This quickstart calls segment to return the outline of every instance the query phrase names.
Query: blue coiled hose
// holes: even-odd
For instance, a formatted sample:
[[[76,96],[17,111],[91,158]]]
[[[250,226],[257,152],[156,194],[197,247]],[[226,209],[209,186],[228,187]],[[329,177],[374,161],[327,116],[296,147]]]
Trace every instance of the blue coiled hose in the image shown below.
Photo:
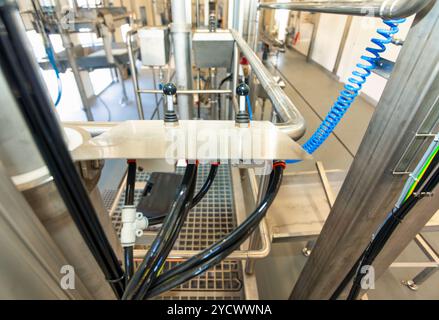
[[[356,65],[358,69],[352,72],[352,74],[340,95],[330,111],[320,126],[310,139],[302,146],[309,154],[313,154],[326,140],[336,127],[357,97],[366,81],[376,67],[382,53],[386,51],[386,45],[392,42],[392,36],[399,32],[398,25],[406,21],[406,19],[399,19],[397,20],[385,20],[383,21],[390,29],[378,29],[376,32],[384,38],[374,38],[370,41],[377,47],[369,47],[365,49],[371,56],[364,55],[360,58],[364,61]]]
[[[55,107],[59,104],[62,94],[62,84],[59,71],[57,66],[56,63],[55,56],[52,48],[51,47],[47,47],[46,49],[46,53],[49,61],[53,68],[56,76],[57,77],[58,91],[57,97],[55,102],[54,103]]]

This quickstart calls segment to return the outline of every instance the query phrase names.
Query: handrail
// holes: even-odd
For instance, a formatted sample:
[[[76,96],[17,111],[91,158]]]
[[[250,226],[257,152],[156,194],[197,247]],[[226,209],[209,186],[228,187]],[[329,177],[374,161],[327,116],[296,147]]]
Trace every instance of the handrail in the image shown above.
[[[284,3],[268,2],[270,3],[261,3],[259,6],[260,9],[282,9],[300,11],[304,11],[324,13],[341,14],[360,16],[379,17],[385,19],[399,19],[408,17],[417,13],[436,0],[391,0],[369,1],[362,0],[360,1],[346,1],[310,1],[306,2],[302,1],[295,1]]]
[[[289,135],[292,139],[297,140],[301,138],[304,134],[306,129],[305,120],[299,111],[272,75],[263,64],[259,58],[237,31],[231,29],[230,31],[237,45],[249,62],[256,76],[269,97],[278,116],[284,122],[276,124],[276,125],[280,130]]]

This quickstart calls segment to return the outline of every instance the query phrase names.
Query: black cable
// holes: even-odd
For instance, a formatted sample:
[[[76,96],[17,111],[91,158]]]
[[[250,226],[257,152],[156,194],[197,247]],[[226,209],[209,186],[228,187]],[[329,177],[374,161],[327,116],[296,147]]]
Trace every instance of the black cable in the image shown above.
[[[126,185],[125,196],[125,200],[124,202],[125,206],[134,206],[135,191],[136,173],[137,169],[136,160],[127,160],[128,168]],[[128,246],[124,248],[124,254],[125,276],[125,283],[128,284],[134,272],[133,247],[134,246]]]
[[[364,276],[362,268],[365,266],[371,266],[376,258],[380,253],[392,235],[399,225],[406,217],[413,208],[422,198],[419,194],[414,193],[397,209],[393,209],[391,213],[382,228],[378,232],[375,238],[374,238],[365,252],[357,270],[352,286],[347,299],[350,300],[356,300],[361,290],[361,283]],[[421,193],[430,192],[436,187],[439,181],[439,169],[436,167],[434,172],[431,172],[431,166],[429,166],[431,174],[424,175],[423,179],[421,181],[421,186],[419,189]]]
[[[224,259],[240,246],[252,233],[257,227],[274,200],[280,187],[282,181],[283,171],[285,167],[285,163],[277,163],[270,177],[265,197],[255,210],[242,224],[226,237],[211,246],[200,253],[167,272],[157,278],[156,282],[152,285],[150,290],[144,298],[150,298],[169,290],[199,275],[215,265]]]
[[[219,93],[217,97],[218,101],[218,119],[221,119],[221,111],[222,105],[221,100],[221,96]],[[226,82],[231,80],[233,74],[230,74],[220,82],[218,89],[221,90],[222,87],[225,83]]]
[[[135,190],[136,174],[137,165],[135,160],[128,160],[128,167],[127,178],[125,194],[125,199],[124,203],[126,206],[130,206],[134,205]]]
[[[193,197],[196,182],[197,164],[188,164],[177,197],[172,206],[170,211],[165,220],[150,249],[136,272],[129,283],[123,296],[123,299],[138,299],[144,295],[158,275],[164,265],[166,259],[174,244],[183,225],[190,208]]]
[[[378,232],[374,239],[369,244],[362,254],[332,295],[330,299],[335,300],[340,296],[354,277],[354,283],[351,289],[351,294],[350,299],[359,295],[360,290],[357,288],[361,286],[361,268],[366,265],[371,265],[390,237],[401,221],[403,220],[420,198],[415,196],[419,191],[432,190],[437,183],[434,178],[430,177],[437,171],[437,167],[439,164],[439,158],[437,154],[419,182],[412,195],[403,203],[399,209],[393,208],[388,218]]]
[[[219,164],[220,163],[213,163],[211,166],[208,176],[206,180],[203,185],[198,192],[194,197],[191,204],[191,209],[195,207],[204,197],[207,193],[212,185],[216,176]]]
[[[35,60],[31,53],[22,22],[15,4],[5,2],[0,7],[0,25],[2,29],[0,36],[0,64],[18,104],[22,114],[37,145],[48,167],[60,194],[73,220],[117,297],[121,297],[124,290],[124,273],[99,221],[97,215],[74,165],[66,145],[54,111],[53,105],[46,89],[42,82]]]

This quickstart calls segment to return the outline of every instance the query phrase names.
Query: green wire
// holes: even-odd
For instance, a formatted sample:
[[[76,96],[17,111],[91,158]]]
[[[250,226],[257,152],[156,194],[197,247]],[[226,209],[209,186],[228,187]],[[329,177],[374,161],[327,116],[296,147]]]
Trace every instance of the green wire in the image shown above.
[[[439,144],[429,157],[426,162],[419,174],[417,178],[415,180],[413,184],[409,190],[404,200],[404,202],[411,196],[419,182],[423,177],[428,168],[431,164],[436,155],[438,154],[439,150]]]

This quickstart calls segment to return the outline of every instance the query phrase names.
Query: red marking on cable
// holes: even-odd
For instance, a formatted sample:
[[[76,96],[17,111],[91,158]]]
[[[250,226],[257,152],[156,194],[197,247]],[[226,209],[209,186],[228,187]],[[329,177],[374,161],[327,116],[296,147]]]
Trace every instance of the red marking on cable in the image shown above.
[[[273,164],[273,168],[280,167],[282,167],[284,170],[286,167],[286,163],[284,162],[276,162]]]

